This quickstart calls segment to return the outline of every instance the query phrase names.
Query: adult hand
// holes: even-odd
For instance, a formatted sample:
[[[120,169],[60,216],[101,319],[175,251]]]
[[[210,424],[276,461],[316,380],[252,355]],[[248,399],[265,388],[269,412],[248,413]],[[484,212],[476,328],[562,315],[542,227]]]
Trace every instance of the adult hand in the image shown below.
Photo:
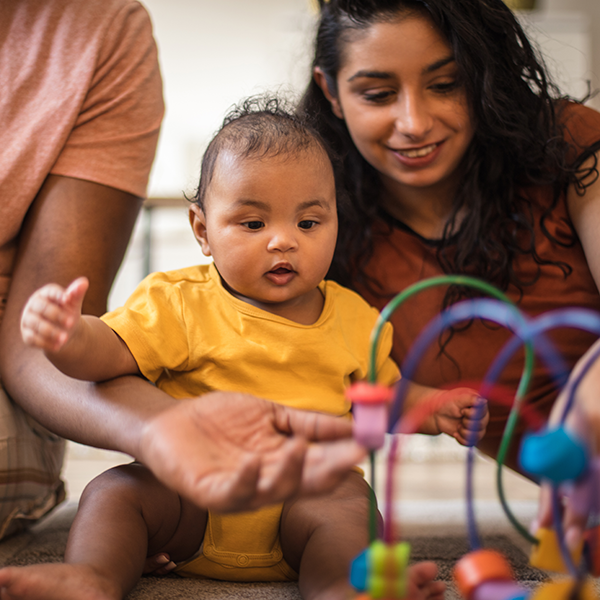
[[[335,487],[352,467],[363,459],[366,453],[351,437],[351,421],[332,416],[295,410],[247,395],[236,393],[215,392],[195,399],[179,402],[149,420],[140,437],[138,457],[161,481],[200,506],[221,511],[248,510],[281,501],[295,494],[310,494],[328,491]]]

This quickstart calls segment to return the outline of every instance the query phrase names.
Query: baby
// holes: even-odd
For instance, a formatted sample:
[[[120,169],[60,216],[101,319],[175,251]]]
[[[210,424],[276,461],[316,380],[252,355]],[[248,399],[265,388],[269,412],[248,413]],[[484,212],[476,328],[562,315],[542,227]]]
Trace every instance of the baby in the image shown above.
[[[302,409],[326,412],[348,419],[350,407],[343,393],[348,384],[367,376],[369,338],[379,313],[353,292],[325,279],[334,253],[338,226],[335,182],[329,152],[319,135],[275,102],[248,101],[228,117],[204,154],[199,188],[189,211],[192,228],[204,254],[213,258],[213,264],[147,276],[124,306],[98,319],[80,313],[88,282],[79,278],[65,290],[56,285],[45,286],[31,297],[22,316],[22,333],[26,342],[43,350],[60,371],[82,380],[101,381],[133,373],[147,378],[169,394],[182,400],[216,390],[248,393]],[[335,600],[349,597],[348,571],[351,560],[368,546],[369,487],[358,471],[351,472],[335,492],[317,497],[295,497],[285,503],[241,514],[221,514],[201,508],[162,485],[142,464],[135,463],[114,468],[92,481],[83,493],[65,553],[65,564],[1,569],[0,586],[13,598],[120,600],[130,591],[141,576],[148,556],[158,556],[164,567],[181,575],[237,581],[298,581],[303,598]],[[488,416],[477,417],[475,394],[459,396],[432,419],[436,428],[462,440],[469,429],[480,439]],[[410,599],[443,598],[444,584],[434,581],[437,569],[431,562],[411,566],[408,589]],[[391,386],[400,376],[390,356],[392,333],[389,323],[384,329],[377,357],[377,381]],[[225,453],[236,426],[226,420],[218,435]]]

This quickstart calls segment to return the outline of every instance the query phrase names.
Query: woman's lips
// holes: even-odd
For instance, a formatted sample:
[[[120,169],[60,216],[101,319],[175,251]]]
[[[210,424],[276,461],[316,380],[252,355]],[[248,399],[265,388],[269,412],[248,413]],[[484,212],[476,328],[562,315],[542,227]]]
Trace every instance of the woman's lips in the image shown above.
[[[397,160],[402,164],[408,167],[413,167],[418,168],[427,166],[435,160],[439,154],[443,145],[443,142],[440,142],[416,148],[396,149],[390,148],[390,150]]]
[[[403,149],[398,149],[394,151],[408,158],[420,158],[426,156],[432,152],[437,148],[438,144],[436,143],[419,148]]]

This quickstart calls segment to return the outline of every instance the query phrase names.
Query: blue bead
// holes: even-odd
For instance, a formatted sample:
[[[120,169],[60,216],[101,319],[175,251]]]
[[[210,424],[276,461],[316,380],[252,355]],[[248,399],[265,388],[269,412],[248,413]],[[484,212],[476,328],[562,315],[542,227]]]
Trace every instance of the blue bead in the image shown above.
[[[350,571],[350,584],[358,591],[364,591],[367,589],[368,567],[368,562],[367,557],[369,550],[368,547],[352,561]]]
[[[588,456],[587,449],[580,440],[567,432],[563,426],[552,429],[545,429],[540,432],[526,435],[521,446],[519,460],[522,467],[525,471],[533,475],[550,480],[555,483],[559,483],[569,480],[575,480],[586,471],[588,464]]]

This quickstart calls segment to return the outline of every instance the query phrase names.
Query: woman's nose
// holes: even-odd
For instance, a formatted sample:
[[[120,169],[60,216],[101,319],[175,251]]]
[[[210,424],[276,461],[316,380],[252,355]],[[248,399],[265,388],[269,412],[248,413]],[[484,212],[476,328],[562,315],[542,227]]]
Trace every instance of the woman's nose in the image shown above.
[[[398,133],[412,140],[420,140],[425,138],[432,128],[434,120],[427,101],[423,99],[421,95],[411,92],[400,95],[395,106],[395,128]]]

